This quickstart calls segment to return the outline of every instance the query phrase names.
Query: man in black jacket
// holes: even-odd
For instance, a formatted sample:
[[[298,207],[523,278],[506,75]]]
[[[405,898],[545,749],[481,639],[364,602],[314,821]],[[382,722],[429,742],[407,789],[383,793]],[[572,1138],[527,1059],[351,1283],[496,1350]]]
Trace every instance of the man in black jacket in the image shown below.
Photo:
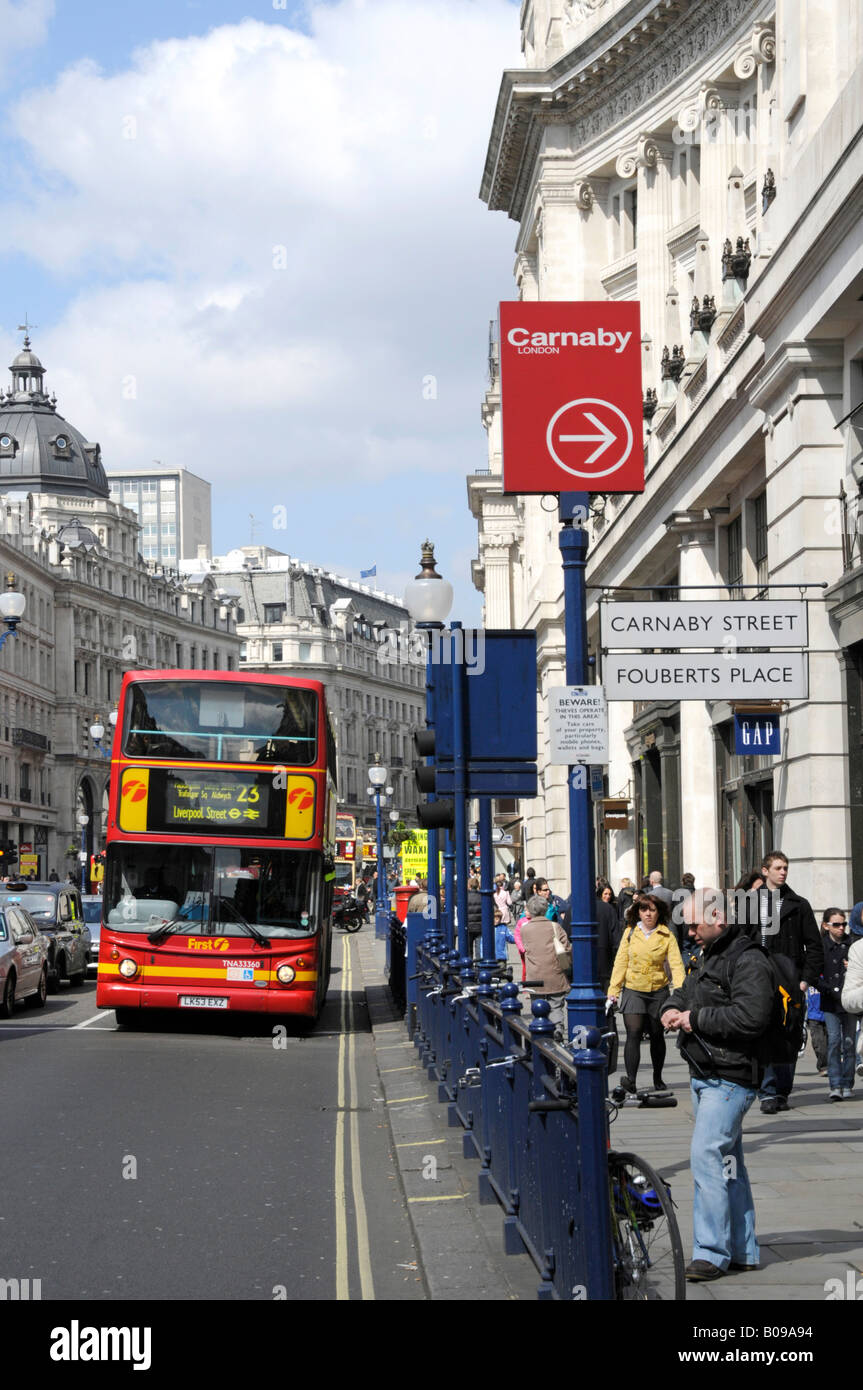
[[[467,929],[469,954],[474,957],[482,954],[477,944],[481,942],[482,920],[482,898],[479,879],[470,877],[467,884]]]
[[[809,902],[791,890],[787,883],[788,859],[780,850],[766,854],[761,870],[765,885],[758,891],[759,921],[749,925],[750,934],[770,952],[787,956],[796,966],[800,989],[805,993],[809,986],[817,987],[824,966],[824,954],[821,934]],[[759,1093],[762,1112],[770,1114],[789,1109],[788,1098],[794,1084],[795,1062],[767,1066]]]
[[[703,949],[697,968],[669,998],[661,1016],[665,1029],[680,1031],[680,1050],[690,1068],[695,1125],[691,1145],[691,1166],[695,1188],[693,1215],[694,1247],[686,1277],[691,1281],[713,1280],[729,1270],[758,1268],[760,1256],[755,1233],[754,1204],[742,1150],[742,1121],[754,1101],[762,1072],[758,1043],[769,1026],[773,1002],[773,982],[766,957],[739,925],[726,923],[718,890],[697,890],[683,907],[685,920],[696,925],[696,939]]]

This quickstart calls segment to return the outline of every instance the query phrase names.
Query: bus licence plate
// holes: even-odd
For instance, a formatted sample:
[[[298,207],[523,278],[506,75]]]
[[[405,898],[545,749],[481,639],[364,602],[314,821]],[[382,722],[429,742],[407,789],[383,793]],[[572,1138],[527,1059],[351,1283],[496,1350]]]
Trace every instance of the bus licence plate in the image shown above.
[[[180,996],[179,1001],[180,1007],[201,1008],[210,1008],[223,1009],[228,1007],[228,997],[204,996]]]

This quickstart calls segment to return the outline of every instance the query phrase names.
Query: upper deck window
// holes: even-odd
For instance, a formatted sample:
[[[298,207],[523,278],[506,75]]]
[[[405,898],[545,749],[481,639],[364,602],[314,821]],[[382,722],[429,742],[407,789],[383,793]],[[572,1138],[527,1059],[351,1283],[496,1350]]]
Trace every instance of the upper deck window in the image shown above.
[[[132,684],[127,696],[124,753],[133,758],[270,764],[311,765],[316,761],[317,696],[313,690],[272,685],[247,685],[214,681],[151,681]]]

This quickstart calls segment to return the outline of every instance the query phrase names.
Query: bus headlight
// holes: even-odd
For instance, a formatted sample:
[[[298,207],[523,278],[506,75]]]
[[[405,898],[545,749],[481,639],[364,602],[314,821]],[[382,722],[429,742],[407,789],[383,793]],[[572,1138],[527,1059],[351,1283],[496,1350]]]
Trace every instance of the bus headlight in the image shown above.
[[[123,958],[119,965],[119,973],[124,977],[128,979],[134,977],[138,972],[139,966],[132,958]]]
[[[286,985],[293,982],[296,975],[296,971],[291,965],[284,963],[277,968],[276,974],[279,982]]]

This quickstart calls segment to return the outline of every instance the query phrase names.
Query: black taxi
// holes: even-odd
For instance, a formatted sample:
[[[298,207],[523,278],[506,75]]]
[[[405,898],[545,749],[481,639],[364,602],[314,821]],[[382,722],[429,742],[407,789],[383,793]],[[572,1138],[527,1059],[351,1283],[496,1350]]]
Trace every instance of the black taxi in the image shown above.
[[[0,905],[19,904],[24,907],[49,943],[48,966],[48,992],[56,993],[62,979],[68,978],[72,985],[82,985],[86,979],[91,940],[91,935],[85,919],[79,890],[70,883],[29,881],[0,883]]]

